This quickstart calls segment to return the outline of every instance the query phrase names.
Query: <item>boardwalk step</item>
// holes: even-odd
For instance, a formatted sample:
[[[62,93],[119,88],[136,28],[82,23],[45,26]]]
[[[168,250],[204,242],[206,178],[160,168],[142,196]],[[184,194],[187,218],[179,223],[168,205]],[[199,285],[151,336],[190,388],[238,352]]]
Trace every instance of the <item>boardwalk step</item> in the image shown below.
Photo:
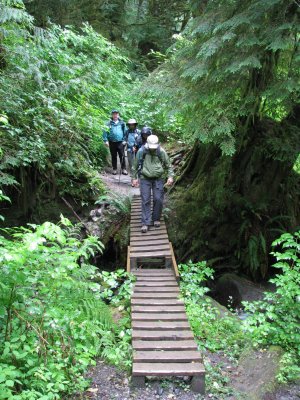
[[[165,237],[161,237],[161,235],[153,236],[147,236],[146,232],[145,234],[137,236],[136,237],[136,238],[132,244],[145,243],[154,243],[154,244],[161,241],[169,241],[168,236],[166,235],[163,236]]]
[[[202,362],[201,357],[198,351],[192,350],[184,350],[180,351],[168,350],[163,350],[143,351],[139,350],[134,352],[133,357],[133,362],[155,363],[166,362],[187,362],[185,363],[194,362]]]
[[[131,310],[136,316],[136,313],[161,313],[168,314],[181,313],[185,313],[185,309],[184,305],[166,305],[162,306],[148,305],[138,306],[140,305],[134,305]]]
[[[142,330],[144,329],[150,331],[150,330],[155,331],[167,330],[171,331],[182,330],[190,330],[190,326],[187,320],[185,321],[138,321],[134,320],[136,321],[132,321],[132,329],[137,329]]]
[[[136,312],[132,312],[132,320],[135,321],[139,320],[142,321],[164,321],[162,320],[169,321],[187,321],[187,317],[185,313],[186,312],[177,313],[160,313]]]
[[[170,245],[168,240],[166,237],[165,239],[161,239],[155,240],[152,239],[148,240],[142,239],[144,240],[134,242],[134,243],[131,247],[131,248],[147,246],[155,246],[166,245]]]
[[[197,350],[197,346],[194,340],[133,340],[132,345],[135,350],[152,350],[156,349],[169,350],[179,350],[177,351],[186,350]]]
[[[130,256],[133,258],[141,258],[158,257],[163,257],[167,256],[171,257],[171,251],[169,250],[164,250],[156,251],[152,250],[154,251],[149,251],[141,253],[137,252],[130,252]]]
[[[137,240],[143,240],[151,238],[151,240],[154,239],[160,239],[165,238],[163,239],[168,239],[168,234],[167,236],[166,232],[160,233],[155,232],[151,230],[150,230],[145,233],[141,233],[140,231],[132,232],[130,234],[130,242],[132,243]]]
[[[139,276],[148,277],[146,278],[153,276],[166,276],[164,275],[170,276],[174,276],[172,271],[169,269],[139,269],[139,270],[134,271],[135,275]]]
[[[131,253],[135,253],[142,252],[142,253],[152,251],[160,251],[169,250],[170,248],[170,244],[169,243],[165,244],[150,244],[148,245],[146,244],[139,246],[132,245],[130,249]]]
[[[150,286],[151,287],[145,286],[138,286],[136,285],[134,289],[134,294],[143,293],[148,293],[148,292],[152,293],[156,293],[160,294],[162,293],[166,293],[170,292],[170,293],[174,292],[179,293],[179,287],[173,284],[171,287],[164,286],[160,287]]]
[[[144,298],[149,299],[156,299],[158,296],[158,294],[156,293],[136,293],[134,292],[132,296],[132,299]],[[173,292],[167,293],[159,293],[159,297],[162,299],[165,298],[177,299],[179,295],[179,292],[174,290]]]
[[[133,329],[132,333],[132,337],[133,339],[154,340],[176,340],[189,339],[193,339],[193,335],[191,331],[189,330],[177,330],[179,331],[173,330],[149,330],[137,329]]]
[[[145,280],[137,280],[136,284],[135,282],[135,287],[136,289],[142,287],[155,288],[159,288],[161,289],[165,287],[167,288],[174,287],[178,288],[178,286],[175,280],[175,279],[170,280],[160,281],[151,281],[149,282]]]
[[[182,305],[184,304],[182,299],[164,299],[158,298],[153,299],[145,298],[132,298],[131,300],[131,304],[134,305],[138,305],[143,306],[141,305],[161,306],[166,306],[164,305],[171,306]]]
[[[171,275],[154,276],[150,276],[146,278],[142,276],[137,276],[137,280],[136,283],[141,283],[145,282],[146,279],[149,284],[162,283],[167,283],[165,284],[176,282],[174,275],[173,274]]]
[[[191,376],[200,375],[204,374],[204,365],[200,362],[194,362],[190,363],[133,363],[132,375],[135,376]]]

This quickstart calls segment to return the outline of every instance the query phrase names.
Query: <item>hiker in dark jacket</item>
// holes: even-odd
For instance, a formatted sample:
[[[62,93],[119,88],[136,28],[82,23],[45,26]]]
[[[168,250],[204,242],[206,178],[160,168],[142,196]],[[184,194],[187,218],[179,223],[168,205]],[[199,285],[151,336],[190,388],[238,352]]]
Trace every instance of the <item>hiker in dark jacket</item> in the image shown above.
[[[140,132],[140,133],[136,141],[136,144],[137,150],[141,148],[142,146],[146,144],[148,136],[152,134],[152,130],[147,126],[144,126]]]
[[[136,155],[137,147],[137,140],[140,135],[140,130],[136,128],[138,124],[135,119],[129,119],[127,123],[127,125],[128,129],[126,130],[125,137],[126,142],[127,146],[127,156],[130,174],[132,175],[132,169],[134,160]]]
[[[166,184],[170,187],[173,183],[173,172],[170,160],[166,152],[159,144],[158,137],[155,135],[149,135],[147,141],[147,143],[140,148],[134,163],[133,172],[133,178],[132,182],[134,186],[138,187],[138,177],[140,181],[140,187],[142,210],[141,230],[145,234],[153,223],[155,228],[160,227],[160,221],[162,212],[164,195],[164,184],[167,178]],[[151,214],[151,191],[153,198],[153,211]]]
[[[119,155],[120,162],[122,171],[122,174],[126,175],[128,174],[126,169],[125,154],[124,148],[126,144],[125,139],[125,135],[126,127],[124,121],[120,119],[119,110],[112,110],[112,115],[110,120],[107,124],[107,129],[103,133],[103,139],[107,147],[109,147],[112,161],[113,173],[115,176],[117,173],[117,156]]]

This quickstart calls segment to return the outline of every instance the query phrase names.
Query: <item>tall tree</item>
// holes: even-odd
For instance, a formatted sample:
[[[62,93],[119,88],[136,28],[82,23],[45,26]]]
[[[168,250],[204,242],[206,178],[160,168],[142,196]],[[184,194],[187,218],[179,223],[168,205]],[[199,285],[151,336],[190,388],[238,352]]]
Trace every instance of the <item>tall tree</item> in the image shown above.
[[[170,112],[179,113],[185,120],[184,138],[195,143],[178,182],[177,197],[177,223],[182,229],[176,233],[176,241],[181,244],[180,257],[195,257],[215,258],[231,265],[238,265],[246,272],[255,276],[266,276],[268,269],[268,246],[281,229],[293,229],[299,220],[299,176],[292,169],[299,152],[300,146],[299,118],[300,114],[299,101],[299,3],[287,0],[261,0],[205,1],[193,0],[191,4],[194,17],[184,33],[179,36],[176,46],[170,50],[170,59],[152,76],[149,90],[153,95],[165,100]]]

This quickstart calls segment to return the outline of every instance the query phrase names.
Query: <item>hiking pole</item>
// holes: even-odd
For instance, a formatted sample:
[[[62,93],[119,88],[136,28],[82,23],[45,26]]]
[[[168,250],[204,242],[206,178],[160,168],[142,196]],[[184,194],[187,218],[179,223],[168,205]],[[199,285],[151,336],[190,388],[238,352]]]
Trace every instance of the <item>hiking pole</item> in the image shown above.
[[[125,157],[125,151],[126,143],[124,146],[122,143],[123,148],[123,152],[120,166],[119,178],[118,183],[120,186],[120,181],[122,169],[122,165],[124,161]]]

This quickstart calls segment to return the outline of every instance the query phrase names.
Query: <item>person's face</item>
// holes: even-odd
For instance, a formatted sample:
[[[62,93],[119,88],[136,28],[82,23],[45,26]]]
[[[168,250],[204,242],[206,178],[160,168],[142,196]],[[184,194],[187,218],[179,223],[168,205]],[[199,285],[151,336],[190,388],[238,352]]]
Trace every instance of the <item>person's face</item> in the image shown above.
[[[136,126],[134,125],[136,124],[129,124],[128,126],[130,130],[134,130]]]
[[[113,120],[117,120],[119,117],[119,113],[115,112],[111,114],[113,115],[112,116]]]

